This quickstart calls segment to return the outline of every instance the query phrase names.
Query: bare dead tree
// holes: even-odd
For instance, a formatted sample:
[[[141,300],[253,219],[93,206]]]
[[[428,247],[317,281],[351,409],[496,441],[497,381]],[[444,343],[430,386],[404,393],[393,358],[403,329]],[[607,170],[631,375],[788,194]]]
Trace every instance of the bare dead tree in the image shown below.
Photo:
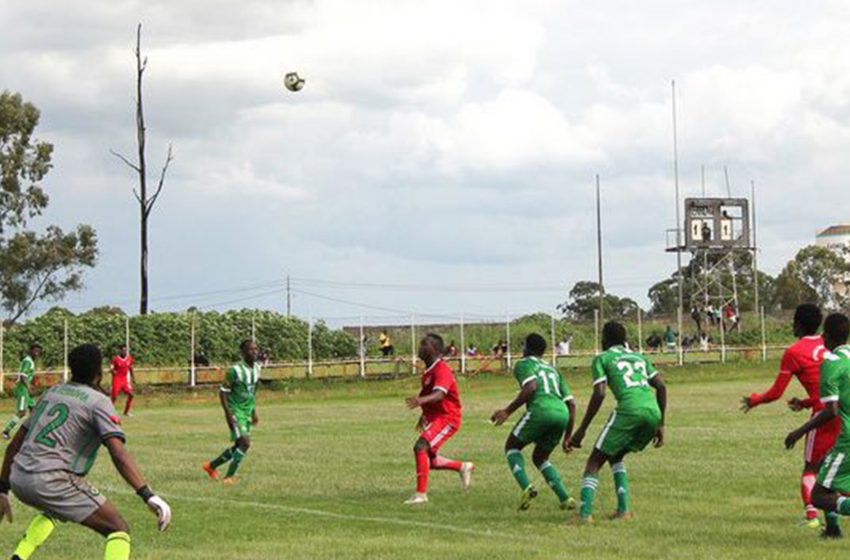
[[[148,268],[148,239],[149,219],[154,206],[161,194],[168,169],[173,159],[172,147],[169,143],[166,159],[160,171],[158,183],[150,196],[147,188],[146,147],[146,131],[143,107],[143,76],[147,63],[147,57],[141,57],[141,22],[137,27],[137,32],[135,53],[136,61],[136,122],[138,157],[138,162],[134,163],[124,156],[114,150],[110,150],[111,154],[118,158],[138,175],[139,184],[138,189],[134,188],[133,193],[139,205],[140,215],[140,314],[144,315],[148,313],[149,307]]]

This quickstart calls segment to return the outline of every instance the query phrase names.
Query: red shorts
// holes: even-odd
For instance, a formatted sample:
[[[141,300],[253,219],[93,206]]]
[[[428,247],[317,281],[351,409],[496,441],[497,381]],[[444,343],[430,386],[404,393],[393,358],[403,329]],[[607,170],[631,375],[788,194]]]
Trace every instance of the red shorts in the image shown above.
[[[805,456],[805,462],[816,465],[822,462],[834,446],[837,438],[840,432],[840,419],[836,417],[824,425],[807,433],[806,437]]]
[[[459,429],[460,422],[449,418],[438,418],[426,424],[425,428],[420,437],[428,442],[432,454],[436,454],[442,445],[457,433]]]
[[[119,394],[123,393],[130,396],[134,394],[131,382],[130,382],[129,378],[113,378],[112,383],[111,392],[111,396],[112,400],[115,400]]]

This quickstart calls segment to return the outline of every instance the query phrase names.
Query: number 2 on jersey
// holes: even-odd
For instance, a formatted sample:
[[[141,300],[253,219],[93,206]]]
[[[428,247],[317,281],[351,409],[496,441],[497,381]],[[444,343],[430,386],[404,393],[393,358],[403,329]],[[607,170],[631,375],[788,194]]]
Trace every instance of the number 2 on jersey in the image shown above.
[[[638,361],[632,362],[624,360],[617,362],[617,367],[623,374],[623,379],[627,388],[643,387],[648,386],[648,379],[646,363],[642,361]]]
[[[63,425],[67,421],[69,414],[69,409],[67,405],[63,403],[58,403],[45,413],[50,417],[54,418],[43,427],[35,437],[36,442],[51,448],[54,448],[57,444],[56,440],[49,437],[51,433]],[[39,419],[43,411],[43,407],[42,410],[37,412]]]

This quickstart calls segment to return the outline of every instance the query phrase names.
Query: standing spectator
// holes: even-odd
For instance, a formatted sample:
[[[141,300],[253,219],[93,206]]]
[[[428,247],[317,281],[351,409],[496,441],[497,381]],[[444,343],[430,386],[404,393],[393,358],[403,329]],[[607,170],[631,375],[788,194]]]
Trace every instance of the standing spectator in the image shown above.
[[[384,357],[394,356],[394,348],[391,341],[386,329],[383,329],[379,337],[379,343],[381,352]]]
[[[726,308],[726,319],[730,321],[729,333],[739,330],[740,322],[740,317],[736,312],[730,304]]]
[[[678,334],[668,325],[663,336],[663,339],[666,351],[675,351]]]
[[[701,337],[703,331],[702,326],[702,312],[698,306],[693,306],[691,310],[691,317],[694,321],[696,325],[697,330],[697,334]]]
[[[453,339],[448,346],[446,350],[445,355],[449,357],[456,357],[458,354],[458,349]]]
[[[467,347],[466,351],[467,355],[471,357],[476,357],[478,354],[478,349],[476,345],[472,344],[471,344]]]
[[[111,362],[112,385],[111,388],[111,400],[114,405],[118,397],[121,393],[125,394],[127,398],[123,414],[125,416],[132,416],[130,411],[134,397],[134,359],[130,354],[126,345],[121,345],[119,349],[118,355],[114,356]]]
[[[572,337],[571,335],[565,335],[563,339],[557,344],[557,354],[560,356],[567,356],[570,354]]]
[[[716,325],[716,321],[715,310],[713,304],[708,304],[705,309],[706,315],[708,321],[712,326]]]

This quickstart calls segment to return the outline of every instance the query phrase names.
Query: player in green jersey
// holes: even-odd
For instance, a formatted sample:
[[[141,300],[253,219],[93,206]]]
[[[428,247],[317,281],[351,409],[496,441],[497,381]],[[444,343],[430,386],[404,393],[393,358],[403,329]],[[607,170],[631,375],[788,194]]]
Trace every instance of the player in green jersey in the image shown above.
[[[35,373],[35,362],[41,354],[43,348],[38,344],[34,343],[30,345],[27,355],[22,360],[19,369],[17,384],[14,389],[14,394],[16,405],[16,413],[10,420],[4,429],[2,434],[4,439],[9,439],[17,424],[23,420],[29,410],[35,405],[35,401],[31,395],[31,387]]]
[[[582,482],[579,518],[581,522],[592,522],[593,504],[598,486],[598,472],[605,463],[611,463],[619,505],[613,519],[631,519],[631,511],[627,476],[623,460],[626,454],[643,450],[652,440],[657,448],[664,444],[664,422],[666,407],[666,389],[660,374],[645,356],[628,349],[625,326],[616,322],[609,322],[604,325],[602,333],[603,352],[594,359],[591,367],[593,376],[593,393],[586,412],[578,429],[569,440],[568,448],[580,448],[588,427],[600,409],[606,394],[606,386],[610,388],[617,402],[616,406],[599,437],[587,462]]]
[[[564,379],[558,370],[542,360],[546,347],[546,340],[536,332],[526,338],[523,357],[514,367],[514,374],[520,386],[520,392],[508,406],[493,413],[491,420],[496,425],[501,425],[521,406],[526,405],[526,411],[508,437],[505,446],[506,459],[513,475],[521,489],[519,510],[526,510],[537,495],[537,491],[530,481],[526,472],[522,449],[532,443],[536,444],[531,459],[560,501],[562,509],[575,509],[575,501],[569,494],[557,469],[549,460],[552,451],[562,442],[565,450],[573,427],[576,409],[574,399]]]
[[[229,462],[228,469],[222,483],[231,484],[235,482],[235,476],[251,445],[250,435],[252,427],[257,425],[259,421],[256,409],[256,393],[260,377],[259,350],[256,343],[250,339],[243,342],[240,347],[243,359],[228,370],[220,390],[220,400],[231,435],[233,445],[212,461],[205,463],[202,467],[213,480],[219,479],[216,469]]]
[[[828,350],[821,365],[819,387],[820,400],[826,407],[802,426],[788,434],[785,440],[786,449],[792,449],[795,443],[809,432],[824,425],[836,416],[840,417],[840,433],[833,448],[822,464],[812,495],[812,504],[825,512],[826,526],[822,533],[824,538],[842,538],[838,515],[850,515],[850,500],[847,496],[850,492],[850,347],[847,343],[850,335],[850,321],[845,315],[835,313],[825,319],[823,332],[824,344]]]

